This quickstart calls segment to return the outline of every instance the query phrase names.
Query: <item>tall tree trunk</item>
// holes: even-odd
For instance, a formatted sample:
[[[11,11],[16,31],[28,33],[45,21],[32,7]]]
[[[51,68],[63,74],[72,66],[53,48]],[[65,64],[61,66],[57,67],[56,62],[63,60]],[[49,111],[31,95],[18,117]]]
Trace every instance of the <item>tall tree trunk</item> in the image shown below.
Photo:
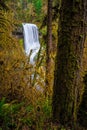
[[[55,72],[54,82],[53,95],[53,101],[52,105],[53,111],[53,119],[54,121],[58,121],[62,124],[69,123],[75,123],[77,118],[77,111],[79,99],[79,89],[80,75],[81,61],[83,52],[84,44],[86,36],[86,25],[85,27],[87,20],[86,15],[87,11],[86,9],[87,1],[85,0],[62,0],[60,14],[59,28],[58,37],[58,44],[56,61]]]
[[[49,93],[51,91],[48,92],[48,90],[50,90],[52,84],[51,80],[52,82],[51,78],[51,74],[52,70],[51,72],[52,66],[52,62],[51,64],[52,60],[51,58],[52,46],[52,0],[48,0],[48,11],[47,24],[47,43],[46,50],[47,48],[46,53],[46,90],[44,90]]]
[[[85,83],[84,89],[84,93],[83,94],[81,103],[79,107],[78,114],[78,121],[80,125],[86,127],[87,129],[87,72],[84,77],[84,85]]]

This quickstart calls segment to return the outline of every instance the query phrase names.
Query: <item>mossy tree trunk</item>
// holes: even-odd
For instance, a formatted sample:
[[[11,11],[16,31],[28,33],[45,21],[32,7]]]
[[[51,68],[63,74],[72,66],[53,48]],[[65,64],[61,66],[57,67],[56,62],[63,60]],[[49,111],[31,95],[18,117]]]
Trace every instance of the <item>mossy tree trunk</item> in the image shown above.
[[[51,57],[52,49],[52,0],[48,0],[48,5],[47,18],[47,39],[46,52],[46,85],[45,94],[48,95],[49,95],[52,81],[51,75],[52,69],[52,61]]]
[[[77,119],[77,113],[79,98],[79,89],[80,75],[81,61],[83,52],[84,44],[86,36],[86,31],[87,13],[87,1],[85,0],[62,0],[60,14],[59,28],[58,35],[58,43],[57,54],[56,59],[54,84],[53,93],[53,100],[52,104],[53,112],[53,120],[56,121],[57,121],[64,125],[65,124],[71,123],[75,124]]]
[[[84,77],[84,86],[85,84],[84,88],[84,92],[82,98],[81,104],[80,104],[78,112],[78,116],[76,117],[78,117],[78,121],[80,125],[86,127],[87,129],[87,71]]]

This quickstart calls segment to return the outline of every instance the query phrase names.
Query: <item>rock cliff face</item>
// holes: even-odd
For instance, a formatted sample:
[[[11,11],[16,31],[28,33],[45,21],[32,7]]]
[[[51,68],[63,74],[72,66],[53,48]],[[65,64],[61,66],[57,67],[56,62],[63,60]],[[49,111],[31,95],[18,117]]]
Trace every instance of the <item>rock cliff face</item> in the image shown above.
[[[12,35],[19,39],[22,38],[23,38],[23,28],[21,27],[17,27],[17,28],[13,33],[12,31]]]

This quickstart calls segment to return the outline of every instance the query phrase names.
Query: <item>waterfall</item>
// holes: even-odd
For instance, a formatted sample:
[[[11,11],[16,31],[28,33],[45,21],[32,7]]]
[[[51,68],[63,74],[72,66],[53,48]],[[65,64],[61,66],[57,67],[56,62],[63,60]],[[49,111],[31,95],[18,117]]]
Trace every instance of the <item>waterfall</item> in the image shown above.
[[[23,25],[23,29],[24,43],[24,47],[26,55],[29,56],[30,54],[30,63],[33,64],[35,63],[35,60],[34,59],[38,52],[40,48],[39,38],[38,33],[38,29],[36,25],[34,24],[26,23],[21,24]]]

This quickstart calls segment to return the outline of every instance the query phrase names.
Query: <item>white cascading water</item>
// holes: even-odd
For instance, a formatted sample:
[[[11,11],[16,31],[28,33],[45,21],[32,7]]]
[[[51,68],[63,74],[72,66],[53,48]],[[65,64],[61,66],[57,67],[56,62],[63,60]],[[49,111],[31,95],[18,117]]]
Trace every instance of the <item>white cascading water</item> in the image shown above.
[[[29,56],[30,54],[30,63],[33,64],[35,63],[34,59],[38,52],[40,48],[39,38],[38,33],[38,29],[36,25],[34,24],[26,23],[21,24],[23,25],[23,29],[24,41],[24,47],[26,55]],[[31,51],[31,55],[30,53]]]

